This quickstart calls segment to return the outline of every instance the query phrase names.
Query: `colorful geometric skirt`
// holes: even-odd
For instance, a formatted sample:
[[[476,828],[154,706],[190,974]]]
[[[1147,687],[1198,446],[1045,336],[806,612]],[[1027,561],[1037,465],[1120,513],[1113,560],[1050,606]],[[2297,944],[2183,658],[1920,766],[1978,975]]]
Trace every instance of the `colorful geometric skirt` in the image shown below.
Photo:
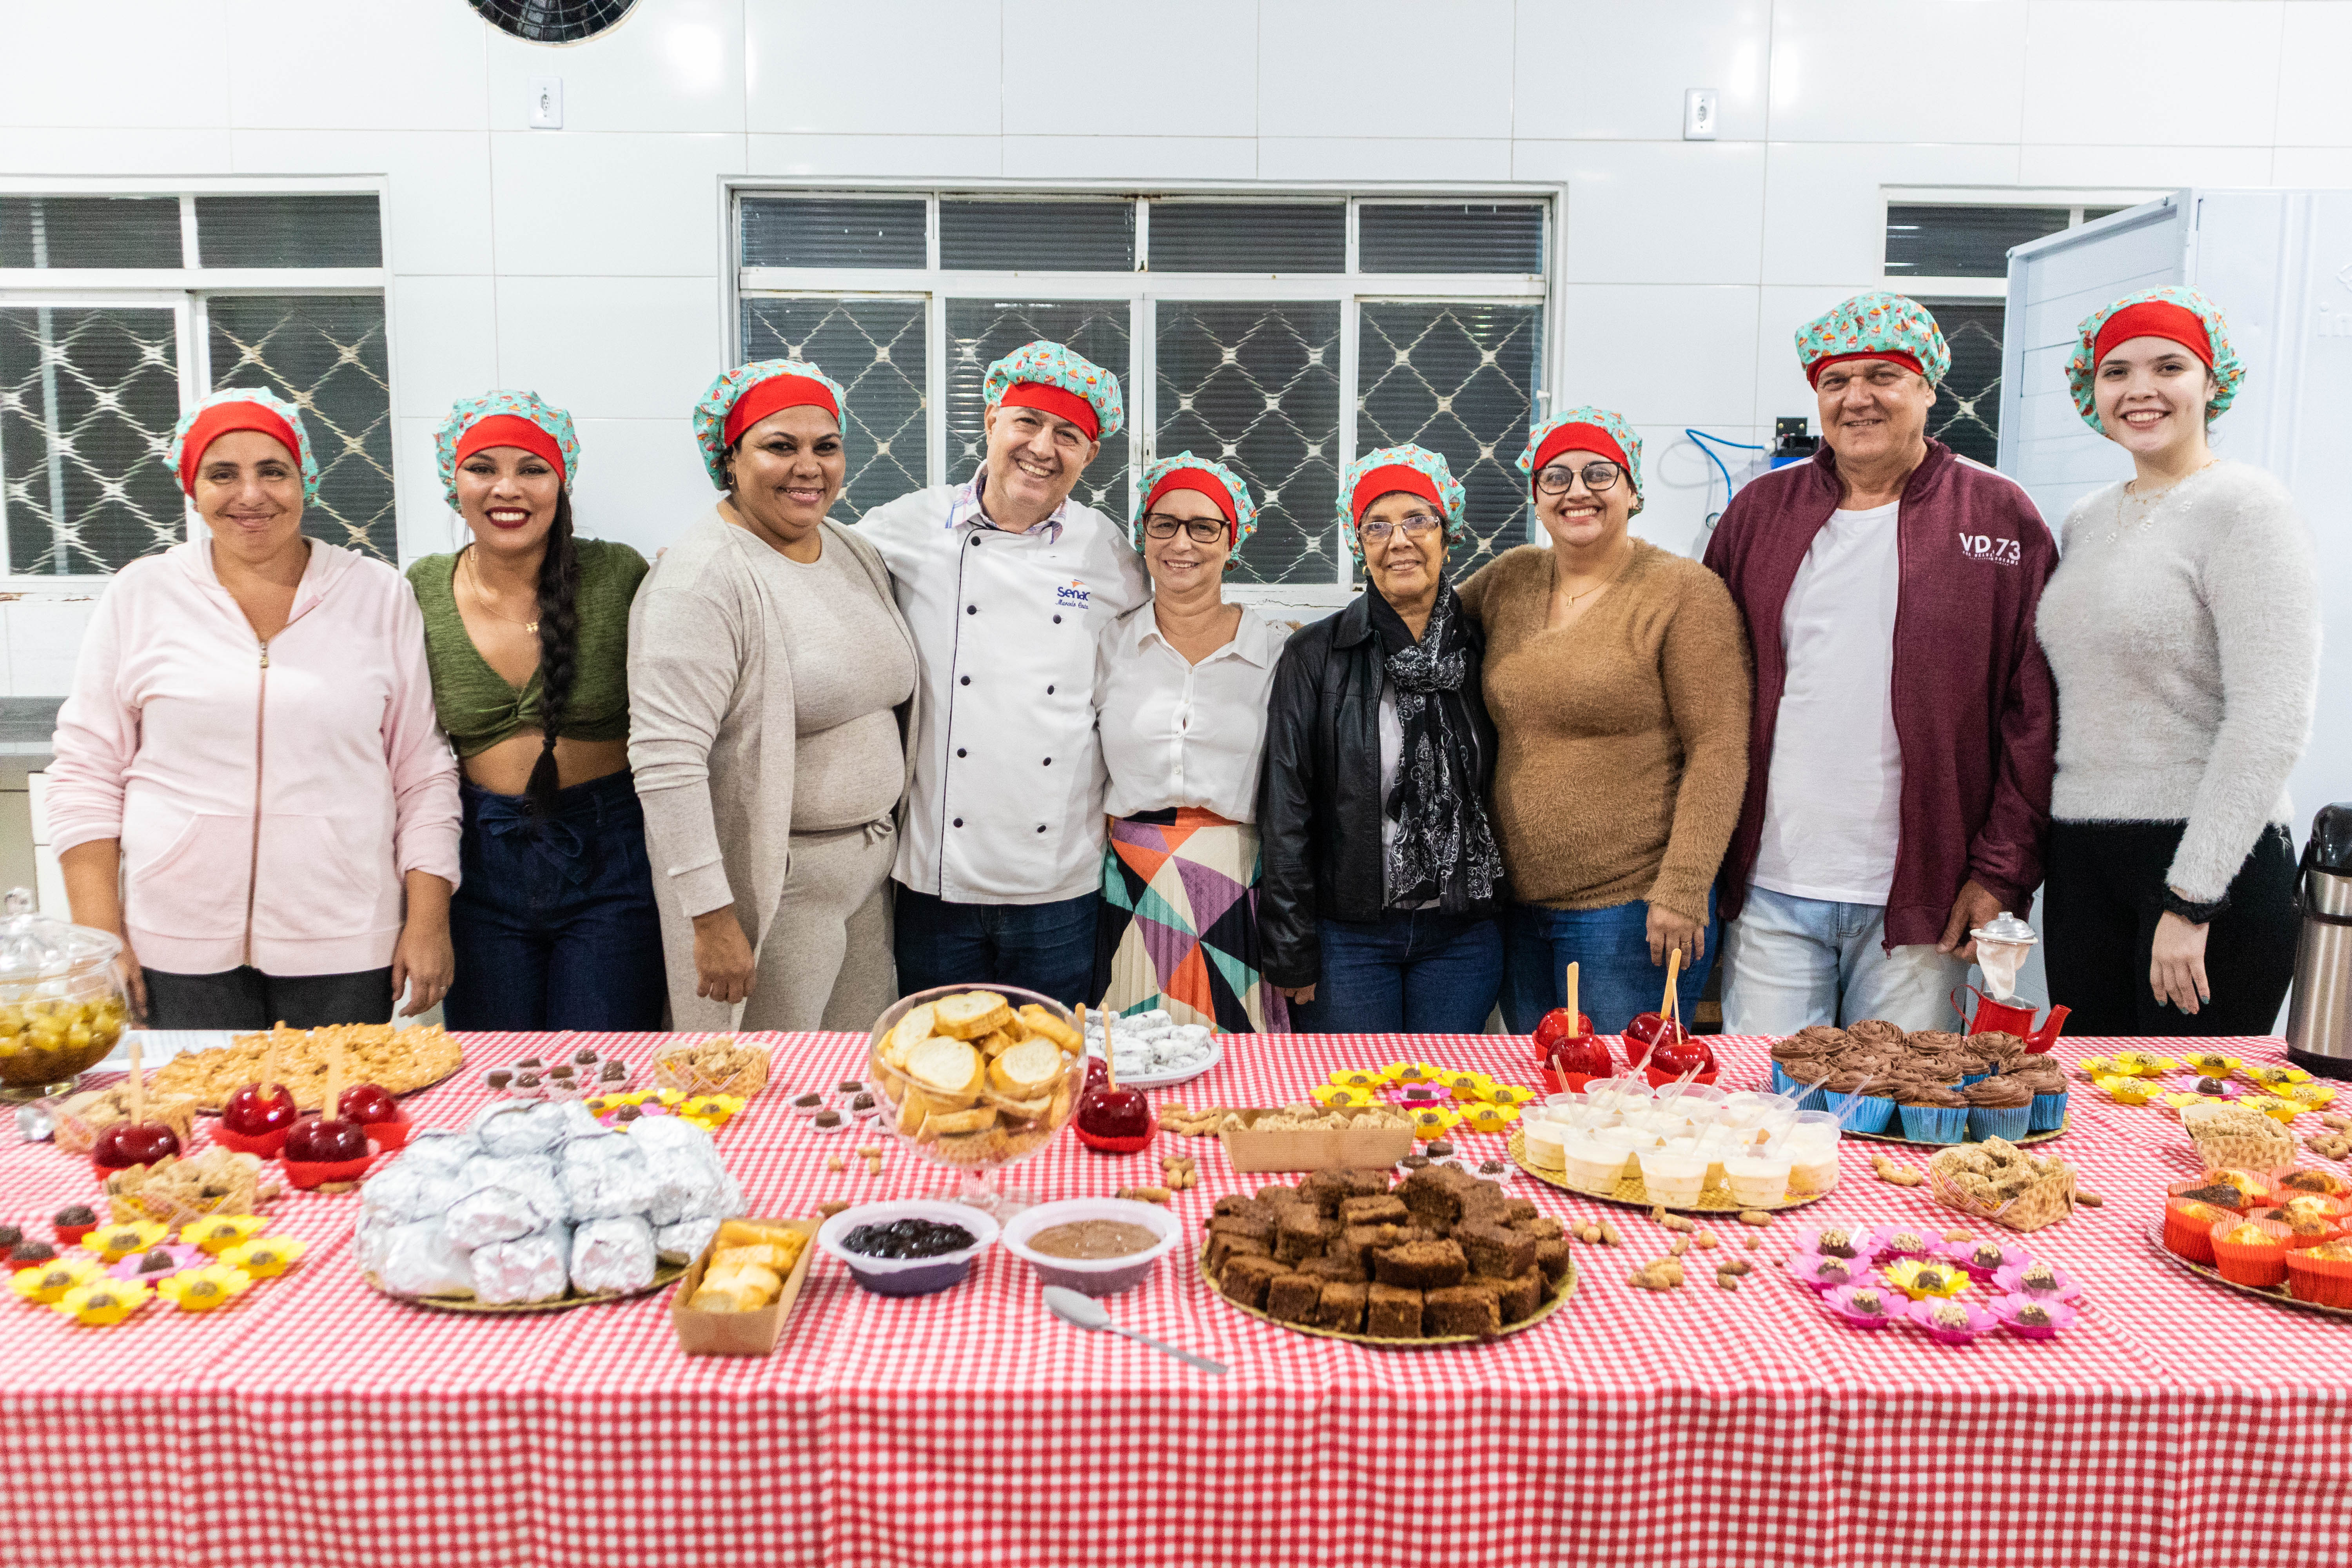
[[[1262,979],[1257,910],[1260,851],[1256,829],[1199,808],[1171,808],[1109,820],[1104,863],[1103,907],[1097,931],[1095,972],[1104,1007],[1121,1015],[1163,1007],[1178,1023],[1200,1023],[1223,1033],[1288,1032],[1287,1005],[1278,991]]]

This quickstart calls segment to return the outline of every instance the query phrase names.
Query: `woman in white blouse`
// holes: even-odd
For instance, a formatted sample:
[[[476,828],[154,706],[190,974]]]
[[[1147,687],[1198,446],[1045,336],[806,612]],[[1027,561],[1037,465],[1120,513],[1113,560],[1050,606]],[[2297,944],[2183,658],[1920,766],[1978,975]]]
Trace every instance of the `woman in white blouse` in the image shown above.
[[[1132,533],[1154,584],[1154,597],[1111,625],[1099,649],[1094,700],[1108,780],[1102,922],[1098,928],[1095,983],[1104,1008],[1122,1014],[1156,1009],[1227,1033],[1287,1031],[1286,1003],[1260,975],[1256,909],[1260,863],[1254,805],[1265,736],[1267,697],[1284,632],[1248,606],[1224,603],[1221,581],[1255,524],[1255,507],[1243,480],[1225,466],[1184,452],[1145,469]]]

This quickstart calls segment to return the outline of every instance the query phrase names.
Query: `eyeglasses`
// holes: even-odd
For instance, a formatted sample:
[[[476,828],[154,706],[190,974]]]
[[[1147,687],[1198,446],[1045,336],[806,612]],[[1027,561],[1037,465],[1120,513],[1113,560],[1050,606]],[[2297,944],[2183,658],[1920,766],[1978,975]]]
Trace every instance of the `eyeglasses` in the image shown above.
[[[1181,526],[1194,543],[1207,545],[1218,542],[1228,535],[1228,524],[1222,520],[1180,519],[1169,514],[1150,512],[1143,518],[1144,530],[1149,537],[1159,540],[1172,540]]]
[[[1538,490],[1547,494],[1561,494],[1569,489],[1574,479],[1580,476],[1588,490],[1598,494],[1612,488],[1624,471],[1618,464],[1606,461],[1595,461],[1578,470],[1560,465],[1549,466],[1537,474],[1536,484]]]
[[[1401,531],[1409,538],[1420,538],[1441,527],[1441,520],[1424,513],[1412,513],[1393,523],[1377,521],[1360,524],[1357,531],[1360,539],[1369,546],[1385,542],[1391,536],[1392,530]]]

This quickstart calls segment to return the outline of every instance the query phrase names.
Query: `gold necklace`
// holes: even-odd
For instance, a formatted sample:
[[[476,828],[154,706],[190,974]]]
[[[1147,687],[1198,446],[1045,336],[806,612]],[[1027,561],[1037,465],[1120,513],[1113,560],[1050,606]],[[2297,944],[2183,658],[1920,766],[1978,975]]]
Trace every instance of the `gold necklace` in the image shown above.
[[[2137,480],[2126,481],[2119,493],[2115,518],[2106,537],[2108,543],[2119,541],[2126,526],[2136,529],[2146,528],[2153,521],[2156,506],[2166,497],[2189,480],[2219,463],[2222,458],[2216,455],[2192,471],[2153,493],[2143,495],[2134,490]],[[2134,515],[2126,517],[2126,501],[2135,509]]]
[[[540,624],[536,618],[526,621],[504,615],[491,599],[480,582],[478,565],[469,549],[464,557],[471,587],[479,604],[497,618],[523,627],[527,633],[536,636]]]
[[[1630,563],[1633,554],[1629,551],[1625,560],[1603,580],[1580,594],[1565,596],[1566,607],[1572,609],[1580,599],[1591,596],[1612,584]],[[1555,575],[1559,570],[1555,560]]]

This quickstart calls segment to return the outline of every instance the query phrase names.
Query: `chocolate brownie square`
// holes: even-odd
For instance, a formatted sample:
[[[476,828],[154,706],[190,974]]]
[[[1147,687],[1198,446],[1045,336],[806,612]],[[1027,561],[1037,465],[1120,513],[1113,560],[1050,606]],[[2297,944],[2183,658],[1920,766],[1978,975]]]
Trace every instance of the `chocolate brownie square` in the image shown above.
[[[1571,1262],[1571,1249],[1565,1237],[1539,1240],[1536,1250],[1537,1265],[1548,1284],[1555,1284],[1569,1272]]]
[[[1346,1196],[1355,1197],[1385,1195],[1392,1185],[1391,1172],[1385,1167],[1348,1168],[1337,1173],[1346,1182]]]
[[[1401,1200],[1391,1194],[1348,1197],[1339,1204],[1339,1217],[1347,1226],[1409,1223],[1411,1214]]]
[[[1279,1321],[1303,1323],[1311,1321],[1318,1308],[1325,1281],[1307,1274],[1290,1272],[1276,1276],[1267,1283],[1265,1309],[1268,1315]]]
[[[1338,1257],[1328,1256],[1305,1259],[1296,1265],[1297,1271],[1314,1275],[1328,1282],[1363,1282],[1367,1276],[1361,1256]]]
[[[1261,1203],[1286,1203],[1301,1201],[1297,1186],[1290,1184],[1271,1184],[1258,1188],[1255,1195]]]
[[[1243,1305],[1256,1309],[1264,1308],[1268,1286],[1274,1279],[1292,1272],[1287,1266],[1265,1256],[1241,1256],[1230,1259],[1217,1273],[1216,1282],[1221,1291],[1230,1299]]]
[[[1327,1256],[1363,1258],[1367,1251],[1375,1247],[1401,1245],[1415,1237],[1409,1234],[1414,1227],[1393,1225],[1345,1226],[1338,1237],[1327,1245]]]
[[[1544,1280],[1539,1271],[1532,1268],[1523,1273],[1508,1279],[1482,1281],[1496,1297],[1502,1320],[1507,1323],[1521,1321],[1533,1314],[1545,1300]]]
[[[1514,1219],[1510,1227],[1541,1240],[1560,1237],[1565,1235],[1564,1226],[1559,1219],[1544,1215],[1538,1215],[1528,1219]]]
[[[1245,1237],[1222,1234],[1211,1236],[1205,1250],[1206,1267],[1213,1273],[1221,1270],[1229,1258],[1248,1256],[1266,1258],[1272,1255],[1271,1247],[1265,1242]]]
[[[1262,1219],[1269,1217],[1261,1200],[1250,1195],[1239,1194],[1229,1194],[1216,1199],[1212,1212],[1214,1216],[1236,1215]]]
[[[1208,1224],[1210,1236],[1231,1235],[1262,1242],[1271,1247],[1275,1239],[1276,1225],[1272,1216],[1235,1215],[1213,1215]]]
[[[1539,1219],[1540,1212],[1532,1201],[1525,1198],[1507,1198],[1504,1203],[1507,1212],[1507,1222],[1514,1226]]]
[[[1424,1289],[1459,1285],[1467,1276],[1467,1263],[1461,1247],[1451,1239],[1408,1243],[1371,1251],[1374,1276],[1381,1283]]]
[[[1538,1238],[1478,1218],[1468,1218],[1454,1227],[1451,1237],[1462,1248],[1475,1274],[1507,1279],[1534,1268]]]
[[[1369,1286],[1365,1331],[1375,1337],[1406,1339],[1422,1337],[1423,1293],[1417,1289],[1378,1283]]]
[[[1449,1335],[1493,1335],[1501,1329],[1501,1315],[1495,1293],[1480,1286],[1461,1285],[1425,1291],[1422,1329],[1428,1337]]]
[[[1363,1331],[1366,1310],[1370,1287],[1362,1282],[1332,1282],[1325,1284],[1314,1326],[1359,1334]]]
[[[1343,1227],[1338,1220],[1309,1210],[1295,1208],[1278,1224],[1275,1245],[1275,1256],[1282,1261],[1294,1263],[1305,1258],[1321,1256],[1331,1240],[1339,1236]]]
[[[1431,1165],[1413,1172],[1397,1191],[1400,1199],[1418,1221],[1434,1227],[1448,1227],[1462,1215],[1464,1190],[1476,1184],[1476,1179],[1449,1166]]]
[[[1317,1170],[1307,1174],[1297,1185],[1300,1197],[1326,1215],[1336,1215],[1342,1199],[1350,1195],[1343,1173],[1337,1170]]]

